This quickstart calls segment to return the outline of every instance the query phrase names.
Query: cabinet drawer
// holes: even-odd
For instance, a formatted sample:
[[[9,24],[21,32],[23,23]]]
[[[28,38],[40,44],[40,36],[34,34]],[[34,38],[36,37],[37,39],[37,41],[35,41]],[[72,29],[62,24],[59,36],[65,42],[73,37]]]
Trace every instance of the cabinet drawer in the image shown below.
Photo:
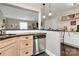
[[[10,45],[1,49],[0,50],[0,56],[17,56],[18,55],[16,50],[17,48],[16,47],[16,43],[14,43]]]
[[[31,56],[33,52],[32,53],[32,48],[26,48],[21,50],[20,51],[20,56]]]
[[[33,41],[31,40],[26,41],[28,40],[21,40],[19,46],[20,44],[20,49],[28,47],[32,46],[31,47],[33,46]]]
[[[5,47],[6,46],[11,45],[11,44],[16,42],[15,38],[12,38],[8,39],[0,41],[0,49]]]
[[[32,34],[31,36],[22,36],[21,35],[20,40],[32,40],[33,38]]]

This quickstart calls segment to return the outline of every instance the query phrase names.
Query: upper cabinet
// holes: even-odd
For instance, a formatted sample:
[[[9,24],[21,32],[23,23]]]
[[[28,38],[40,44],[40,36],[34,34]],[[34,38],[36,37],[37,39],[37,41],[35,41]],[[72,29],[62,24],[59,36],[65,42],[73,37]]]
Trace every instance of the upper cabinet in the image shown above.
[[[79,13],[76,13],[75,16],[75,18],[79,18]]]
[[[66,21],[74,19],[78,19],[79,17],[79,13],[73,13],[75,14],[65,15],[67,16],[62,16],[61,19],[62,21]]]

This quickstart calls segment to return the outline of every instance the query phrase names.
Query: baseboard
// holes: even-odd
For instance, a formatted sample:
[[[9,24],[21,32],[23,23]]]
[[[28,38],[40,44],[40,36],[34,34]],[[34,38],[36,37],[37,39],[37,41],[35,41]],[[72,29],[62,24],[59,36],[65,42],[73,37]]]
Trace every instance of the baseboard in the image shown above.
[[[53,54],[53,53],[46,49],[46,53],[50,56],[57,56]]]

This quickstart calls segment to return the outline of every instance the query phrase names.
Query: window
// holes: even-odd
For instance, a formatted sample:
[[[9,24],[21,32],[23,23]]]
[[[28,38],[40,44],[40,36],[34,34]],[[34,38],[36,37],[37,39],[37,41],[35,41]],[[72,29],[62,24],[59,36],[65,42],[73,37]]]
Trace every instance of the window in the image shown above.
[[[28,29],[28,23],[26,22],[20,22],[20,29]]]

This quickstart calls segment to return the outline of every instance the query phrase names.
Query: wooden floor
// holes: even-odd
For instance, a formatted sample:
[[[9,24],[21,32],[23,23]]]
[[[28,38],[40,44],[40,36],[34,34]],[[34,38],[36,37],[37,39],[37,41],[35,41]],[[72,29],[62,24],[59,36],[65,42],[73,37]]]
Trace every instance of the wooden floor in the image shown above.
[[[79,56],[79,48],[76,48],[68,45],[62,44],[61,45],[61,56]]]

